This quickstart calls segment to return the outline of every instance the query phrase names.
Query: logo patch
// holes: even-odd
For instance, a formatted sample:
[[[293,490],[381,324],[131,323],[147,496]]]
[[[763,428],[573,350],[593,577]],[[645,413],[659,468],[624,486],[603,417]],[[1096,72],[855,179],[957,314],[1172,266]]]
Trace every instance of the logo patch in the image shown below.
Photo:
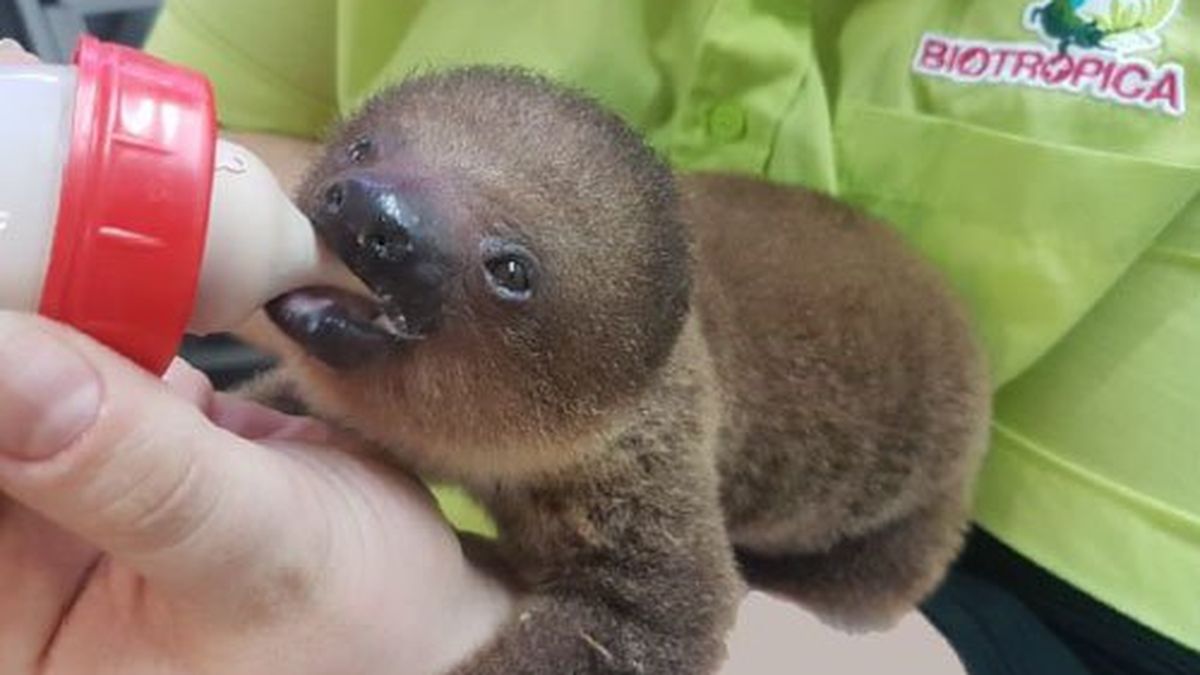
[[[1022,25],[1040,38],[1037,42],[994,42],[926,33],[922,38],[911,65],[915,73],[965,84],[988,84],[1032,87],[1074,94],[1178,116],[1186,113],[1185,70],[1178,62],[1152,62],[1148,57],[1163,48],[1161,33],[1175,16],[1181,0],[1036,0],[1025,8]]]

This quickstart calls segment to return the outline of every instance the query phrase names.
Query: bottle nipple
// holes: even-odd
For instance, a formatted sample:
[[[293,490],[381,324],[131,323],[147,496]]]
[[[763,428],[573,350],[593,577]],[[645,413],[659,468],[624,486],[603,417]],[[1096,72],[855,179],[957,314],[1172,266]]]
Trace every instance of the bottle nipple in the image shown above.
[[[227,331],[239,325],[269,300],[290,290],[311,285],[331,285],[345,279],[344,265],[319,241],[311,224],[283,191],[270,170],[254,154],[233,142],[218,140],[214,167],[214,181],[206,244],[189,332],[200,334]]]

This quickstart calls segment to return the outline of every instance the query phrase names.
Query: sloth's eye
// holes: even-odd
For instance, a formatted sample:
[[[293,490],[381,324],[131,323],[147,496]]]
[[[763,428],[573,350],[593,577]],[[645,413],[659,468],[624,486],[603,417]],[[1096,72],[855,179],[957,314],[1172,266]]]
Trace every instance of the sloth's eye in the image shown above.
[[[487,265],[488,271],[495,282],[507,290],[517,293],[529,292],[531,284],[529,272],[523,261],[511,256],[505,256],[488,261]]]
[[[358,163],[364,162],[372,157],[374,152],[374,142],[368,137],[360,137],[351,143],[347,151],[347,155],[351,162]]]
[[[491,236],[483,238],[480,243],[482,270],[488,290],[502,300],[509,302],[523,302],[531,299],[539,282],[540,274],[537,257],[527,248],[513,241]]]
[[[484,262],[489,282],[495,292],[505,299],[512,300],[525,300],[532,294],[533,284],[533,271],[531,263],[517,254],[508,253],[491,258]]]

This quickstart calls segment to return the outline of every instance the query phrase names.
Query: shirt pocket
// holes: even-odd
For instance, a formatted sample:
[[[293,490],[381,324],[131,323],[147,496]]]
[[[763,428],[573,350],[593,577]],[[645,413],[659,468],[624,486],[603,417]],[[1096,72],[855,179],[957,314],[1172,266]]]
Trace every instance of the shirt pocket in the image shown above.
[[[840,196],[893,223],[916,247],[943,270],[967,303],[986,347],[997,388],[1020,373],[1058,341],[1081,318],[1196,195],[1200,184],[1200,169],[1133,156],[1037,141],[943,118],[855,103],[840,108],[834,129]]]

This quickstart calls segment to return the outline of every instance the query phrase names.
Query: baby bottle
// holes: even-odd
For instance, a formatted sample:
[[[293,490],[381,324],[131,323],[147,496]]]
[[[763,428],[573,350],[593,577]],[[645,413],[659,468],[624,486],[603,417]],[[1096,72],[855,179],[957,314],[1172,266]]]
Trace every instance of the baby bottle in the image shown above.
[[[0,309],[35,312],[74,326],[156,373],[166,368],[185,332],[201,334],[231,330],[275,295],[316,281],[329,260],[305,217],[292,204],[263,163],[243,147],[217,139],[213,96],[208,81],[198,74],[162,62],[136,50],[83,37],[70,66],[36,64],[0,67]]]

